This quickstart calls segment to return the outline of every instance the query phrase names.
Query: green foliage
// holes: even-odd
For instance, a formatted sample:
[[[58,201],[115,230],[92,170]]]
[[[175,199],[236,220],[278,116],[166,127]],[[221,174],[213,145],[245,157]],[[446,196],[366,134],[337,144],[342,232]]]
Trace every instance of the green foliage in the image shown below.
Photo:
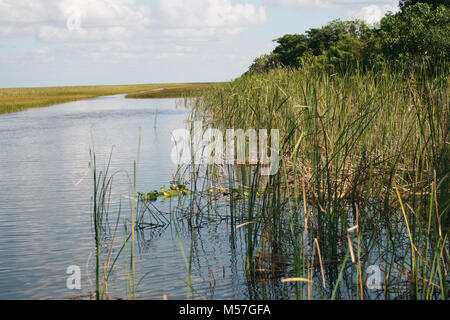
[[[255,59],[253,63],[250,67],[248,72],[251,73],[261,73],[269,71],[271,68],[271,64],[273,63],[273,59],[269,55],[265,54]]]
[[[441,5],[444,5],[448,7],[450,5],[450,1],[448,0],[400,0],[399,5],[400,9],[403,11],[407,8],[414,5],[418,3],[425,3],[430,5],[434,7],[437,7]]]
[[[356,70],[334,74],[318,70],[328,57],[309,53],[304,56],[305,65],[298,69],[286,68],[275,68],[266,73],[249,75],[207,90],[195,106],[197,114],[205,115],[214,126],[220,128],[278,128],[282,142],[278,174],[249,187],[249,181],[257,181],[259,173],[248,168],[246,174],[235,175],[237,180],[230,183],[228,193],[233,214],[244,217],[247,246],[246,269],[250,283],[254,280],[253,271],[264,269],[273,270],[275,254],[291,252],[289,274],[301,279],[309,279],[319,247],[323,261],[339,261],[331,270],[328,262],[325,269],[334,276],[327,278],[322,294],[327,298],[342,298],[341,286],[348,280],[352,291],[347,298],[371,299],[364,290],[367,266],[386,258],[386,270],[396,270],[401,264],[398,282],[391,275],[384,280],[385,298],[406,299],[448,299],[448,247],[449,209],[448,166],[449,160],[448,143],[450,118],[448,64],[443,64],[436,74],[420,74],[407,69],[393,69],[387,64],[376,70]],[[311,288],[299,287],[295,297],[299,299],[311,297]],[[375,31],[366,41],[375,48],[382,48],[378,35]],[[409,277],[402,297],[396,289],[404,285],[406,269]],[[232,204],[236,198],[248,204],[240,213],[239,204]],[[350,225],[358,226],[353,235],[348,234]],[[355,251],[352,264],[349,259],[350,247]],[[266,188],[261,191],[262,198],[257,199],[260,185]]]
[[[426,1],[404,0],[400,2],[401,11],[395,14],[389,13],[382,19],[379,25],[370,27],[361,21],[345,21],[335,20],[320,28],[312,28],[304,34],[288,34],[275,40],[278,45],[270,54],[257,58],[249,69],[248,73],[264,73],[278,66],[297,68],[308,66],[332,72],[345,72],[353,70],[379,70],[386,65],[401,69],[413,69],[424,66],[434,71],[443,62],[449,62],[450,42],[448,35],[450,32],[450,14],[448,4],[449,0],[432,0]]]
[[[362,21],[345,21],[335,20],[325,26],[320,28],[314,28],[307,31],[306,35],[300,34],[288,34],[273,41],[279,43],[270,55],[264,55],[256,59],[249,69],[249,73],[258,73],[265,72],[277,66],[281,65],[285,67],[297,68],[302,66],[306,63],[310,63],[319,67],[345,69],[351,65],[355,65],[360,57],[364,44],[363,38],[369,29]]]
[[[301,56],[307,52],[309,48],[308,44],[308,40],[307,36],[303,35],[293,34],[288,34],[284,36],[275,40],[279,45],[274,49],[272,59],[287,67],[299,67],[297,58]]]
[[[315,56],[323,54],[332,47],[337,45],[342,40],[350,38],[357,39],[363,36],[368,27],[362,22],[357,20],[353,21],[346,21],[334,20],[327,25],[321,28],[317,29],[311,29],[306,32],[308,36],[309,42],[309,48]]]
[[[440,6],[434,9],[431,5],[423,3],[418,3],[404,9],[403,13],[394,15],[390,14],[386,15],[381,21],[380,32],[381,53],[390,61],[403,67],[413,64],[414,65],[421,64],[423,60],[435,66],[441,60],[449,61],[450,43],[449,37],[450,31],[450,15],[449,8],[445,6]]]

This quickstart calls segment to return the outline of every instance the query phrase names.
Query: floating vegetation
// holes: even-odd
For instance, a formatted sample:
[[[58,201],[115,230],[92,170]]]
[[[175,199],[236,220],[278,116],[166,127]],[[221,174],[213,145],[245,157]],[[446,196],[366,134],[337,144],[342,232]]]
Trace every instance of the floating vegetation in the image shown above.
[[[165,187],[161,187],[159,192],[156,190],[145,193],[138,192],[138,194],[139,200],[144,201],[148,201],[152,202],[157,201],[159,197],[166,198],[170,198],[178,196],[185,196],[193,193],[191,192],[193,191],[188,190],[185,185],[181,184],[171,184],[169,190]]]

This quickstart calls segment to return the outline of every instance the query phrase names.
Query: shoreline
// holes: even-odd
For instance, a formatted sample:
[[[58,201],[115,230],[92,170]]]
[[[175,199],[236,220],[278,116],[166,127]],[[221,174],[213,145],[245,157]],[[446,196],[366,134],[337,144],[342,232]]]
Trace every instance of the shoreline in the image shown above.
[[[128,85],[112,85],[88,86],[41,87],[21,88],[0,88],[0,114],[5,114],[19,112],[33,108],[47,107],[52,105],[104,96],[120,94],[126,94],[126,98],[173,98],[189,96],[201,89],[214,85],[216,83],[168,83],[164,84],[150,84]]]

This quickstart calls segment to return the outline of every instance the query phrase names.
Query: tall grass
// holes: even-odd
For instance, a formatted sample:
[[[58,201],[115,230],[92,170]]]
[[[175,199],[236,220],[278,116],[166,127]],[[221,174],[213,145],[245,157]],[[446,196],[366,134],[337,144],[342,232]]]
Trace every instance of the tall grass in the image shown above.
[[[92,210],[92,219],[94,239],[95,249],[95,298],[99,300],[104,297],[107,287],[108,267],[102,273],[102,265],[104,266],[101,261],[102,254],[103,241],[107,232],[107,220],[109,212],[109,199],[111,194],[113,178],[114,175],[110,175],[109,171],[112,152],[104,170],[99,170],[97,164],[97,158],[94,151],[90,149],[90,156],[91,160],[89,166],[91,170],[93,183]],[[108,266],[111,260],[113,246],[112,244],[108,257]],[[115,239],[118,223],[116,223],[116,226],[113,239]],[[117,222],[119,221],[120,213],[120,209],[119,212]]]
[[[24,88],[8,88],[4,89],[0,88],[0,114],[16,112],[31,108],[44,107],[56,104],[110,95],[121,94],[127,94],[127,98],[158,98],[171,96],[172,97],[183,97],[188,93],[195,92],[213,84],[185,83],[187,84],[171,83],[169,84],[147,84],[125,85],[87,86],[75,86]],[[153,91],[161,88],[165,90],[160,91]]]
[[[110,169],[113,152],[111,152],[103,169],[100,169],[97,162],[97,156],[94,149],[90,149],[90,158],[89,169],[90,167],[93,182],[92,207],[91,211],[95,253],[95,293],[93,296],[96,300],[109,299],[108,292],[108,282],[115,266],[123,252],[125,256],[125,269],[127,276],[127,297],[130,299],[136,299],[135,266],[135,231],[139,226],[140,221],[137,221],[137,203],[138,201],[136,189],[137,177],[137,164],[139,160],[141,140],[141,128],[139,134],[138,160],[134,162],[132,188],[131,207],[129,212],[130,216],[129,221],[124,216],[123,227],[123,243],[117,250],[116,245],[117,234],[120,223],[122,211],[122,200],[120,202],[113,227],[111,228],[109,221],[111,214],[110,204],[114,178],[119,172],[110,173]],[[128,246],[130,246],[130,254],[128,258]],[[129,265],[126,264],[129,258]]]
[[[187,298],[204,297],[193,288],[192,272],[196,244],[195,228],[216,221],[225,221],[229,225],[231,250],[239,240],[245,252],[245,273],[249,298],[342,299],[448,299],[449,264],[448,239],[449,226],[448,153],[449,138],[448,69],[444,66],[440,73],[435,75],[401,73],[388,70],[376,73],[326,74],[313,69],[294,70],[274,69],[267,74],[244,76],[233,82],[221,84],[204,89],[202,98],[189,100],[193,107],[192,122],[200,118],[220,129],[280,129],[280,169],[275,176],[262,176],[260,165],[192,165],[178,168],[174,181],[181,183],[189,182],[189,194],[174,201],[177,207],[173,208],[169,197],[169,214],[164,214],[152,203],[136,197],[137,163],[134,167],[131,215],[131,227],[124,221],[124,244],[118,254],[124,250],[127,263],[129,299],[134,299],[136,290],[134,256],[135,230],[174,225],[187,271]],[[97,256],[101,245],[103,219],[110,181],[105,173],[94,177],[94,222]],[[382,271],[380,288],[374,291],[367,286],[374,266]],[[183,247],[180,234],[184,223],[190,236],[189,249]],[[97,297],[102,297],[100,263],[98,257],[96,270],[98,282],[96,286]],[[114,264],[114,260],[103,278],[107,280]],[[103,280],[103,292],[108,287]]]
[[[195,113],[207,118],[213,125],[222,129],[233,128],[280,129],[282,157],[278,174],[261,180],[257,167],[243,166],[236,169],[236,180],[242,190],[249,190],[245,208],[241,213],[249,223],[245,226],[247,234],[247,272],[250,287],[255,285],[259,270],[269,270],[273,275],[291,273],[292,285],[296,286],[296,298],[326,297],[363,299],[372,297],[366,286],[368,265],[379,264],[384,271],[383,298],[399,297],[398,288],[403,288],[403,298],[417,299],[448,298],[449,168],[449,134],[448,67],[444,65],[438,74],[403,73],[386,70],[374,73],[329,74],[306,68],[301,70],[275,69],[266,74],[244,76],[232,82],[206,89],[202,98],[194,101]],[[223,184],[233,191],[237,183],[223,178]],[[237,215],[235,205],[230,203],[232,217]]]

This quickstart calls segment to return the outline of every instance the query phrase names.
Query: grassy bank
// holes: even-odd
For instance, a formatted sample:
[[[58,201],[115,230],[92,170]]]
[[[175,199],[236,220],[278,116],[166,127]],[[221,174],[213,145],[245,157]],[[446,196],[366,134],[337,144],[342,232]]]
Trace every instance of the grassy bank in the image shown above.
[[[201,100],[196,101],[196,116],[207,117],[217,128],[280,129],[280,171],[267,179],[259,177],[259,167],[243,166],[232,171],[226,166],[218,170],[228,173],[221,182],[229,192],[231,216],[240,217],[247,222],[247,267],[249,288],[258,288],[258,274],[264,269],[274,277],[292,275],[285,281],[295,287],[295,297],[299,299],[324,298],[362,299],[373,297],[366,287],[373,265],[383,270],[380,296],[385,298],[418,299],[448,298],[449,264],[448,240],[449,224],[449,121],[450,117],[448,76],[446,70],[434,75],[411,74],[387,71],[373,73],[329,74],[310,68],[300,70],[274,69],[267,73],[244,76],[235,81],[206,90]],[[233,199],[246,192],[246,206],[237,206]],[[220,179],[211,184],[217,187]]]
[[[194,97],[198,97],[202,95],[204,89],[211,87],[215,83],[198,83],[194,84],[185,84],[175,85],[168,87],[164,87],[164,86],[148,90],[135,93],[131,93],[126,96],[126,98],[142,99],[155,98],[173,98]]]
[[[207,85],[194,83],[190,84],[174,84],[153,84],[131,85],[92,86],[51,87],[33,88],[22,88],[0,89],[0,114],[7,113],[18,112],[26,109],[49,106],[55,104],[98,97],[107,95],[122,94],[136,95],[140,97],[139,94],[147,92],[151,92],[155,89],[165,88],[161,91],[154,91],[161,95],[166,90],[171,93],[171,97],[184,97],[186,93],[202,88]],[[148,95],[144,98],[158,98],[163,96],[154,95],[156,96]]]

